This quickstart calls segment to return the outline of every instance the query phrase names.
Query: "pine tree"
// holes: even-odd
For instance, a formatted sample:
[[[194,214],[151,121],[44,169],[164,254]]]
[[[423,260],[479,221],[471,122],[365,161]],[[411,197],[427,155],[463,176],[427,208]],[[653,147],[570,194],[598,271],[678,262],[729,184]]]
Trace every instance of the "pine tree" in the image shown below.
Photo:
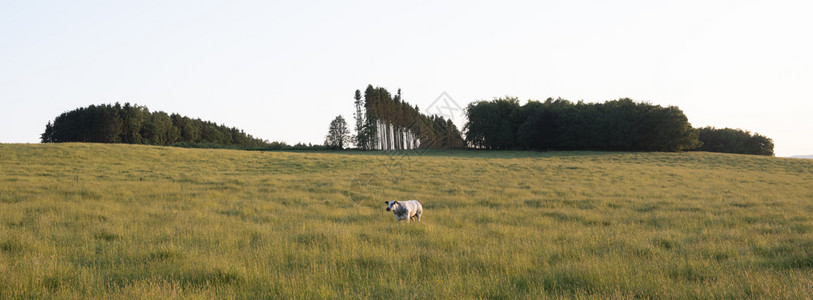
[[[343,149],[346,143],[349,139],[349,130],[345,120],[340,114],[330,123],[329,130],[327,137],[326,136],[325,146],[338,148],[339,149]]]
[[[357,89],[354,96],[355,102],[354,102],[356,111],[354,116],[356,122],[355,127],[356,135],[354,139],[356,147],[360,149],[368,149],[369,139],[364,129],[365,118],[363,113],[364,105],[361,94],[360,90]]]

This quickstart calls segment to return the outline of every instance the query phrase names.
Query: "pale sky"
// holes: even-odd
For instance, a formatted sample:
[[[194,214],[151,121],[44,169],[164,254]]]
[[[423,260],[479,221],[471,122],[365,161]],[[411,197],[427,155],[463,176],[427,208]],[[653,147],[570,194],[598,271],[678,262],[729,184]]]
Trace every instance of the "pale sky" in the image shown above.
[[[372,84],[394,92],[400,87],[406,101],[425,109],[444,91],[462,107],[471,102],[509,95],[525,100],[561,97],[573,101],[600,102],[626,97],[663,106],[674,105],[682,109],[694,127],[709,126],[739,128],[773,138],[777,156],[813,154],[813,2],[807,1],[356,1],[0,1],[0,143],[37,143],[46,123],[63,112],[94,104],[128,102],[239,128],[256,137],[273,141],[323,143],[330,121],[339,114],[352,121],[354,91]],[[454,120],[462,128],[462,116]]]

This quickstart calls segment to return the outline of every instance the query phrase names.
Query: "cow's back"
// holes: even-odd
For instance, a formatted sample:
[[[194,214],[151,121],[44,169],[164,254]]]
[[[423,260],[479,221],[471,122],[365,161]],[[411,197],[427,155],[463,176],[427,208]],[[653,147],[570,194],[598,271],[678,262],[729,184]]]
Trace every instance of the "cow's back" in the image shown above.
[[[422,205],[416,200],[406,200],[408,201],[404,201],[409,211],[414,212],[422,212]]]

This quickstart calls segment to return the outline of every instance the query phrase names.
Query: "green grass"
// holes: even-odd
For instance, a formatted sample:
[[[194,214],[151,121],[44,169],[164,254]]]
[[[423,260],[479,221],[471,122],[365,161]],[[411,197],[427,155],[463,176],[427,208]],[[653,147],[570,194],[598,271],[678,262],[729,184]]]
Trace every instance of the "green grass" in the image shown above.
[[[0,145],[0,298],[446,298],[551,298],[560,297],[635,298],[807,298],[813,295],[813,161],[753,156],[701,153],[654,153],[434,151],[408,156],[369,152],[312,153],[190,149],[124,145],[78,144],[46,144],[38,145]],[[391,199],[418,199],[426,209],[421,224],[398,224],[382,202]]]

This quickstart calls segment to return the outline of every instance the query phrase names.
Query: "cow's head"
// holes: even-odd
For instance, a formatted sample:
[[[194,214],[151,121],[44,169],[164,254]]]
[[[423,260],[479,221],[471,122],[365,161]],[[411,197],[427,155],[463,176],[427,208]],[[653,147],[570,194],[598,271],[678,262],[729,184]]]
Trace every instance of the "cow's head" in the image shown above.
[[[400,205],[401,204],[394,200],[390,200],[392,201],[385,201],[385,203],[387,203],[388,207],[387,205],[386,211],[390,211],[395,210],[398,205]]]

